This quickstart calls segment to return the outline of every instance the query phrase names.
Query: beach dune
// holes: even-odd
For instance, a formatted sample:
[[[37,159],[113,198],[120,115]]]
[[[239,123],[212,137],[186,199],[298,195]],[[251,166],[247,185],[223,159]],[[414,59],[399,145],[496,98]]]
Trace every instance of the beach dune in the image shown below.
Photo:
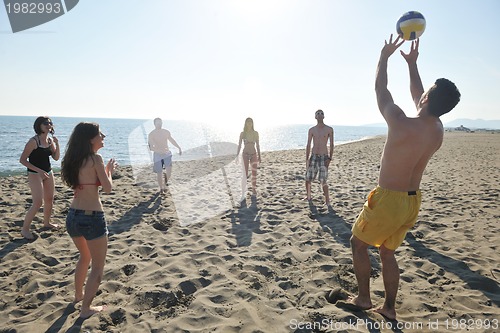
[[[79,305],[73,306],[73,275],[78,254],[64,228],[54,231],[42,229],[42,214],[31,224],[38,239],[29,243],[20,237],[20,228],[31,199],[25,176],[2,178],[0,212],[3,219],[0,234],[0,332],[338,332],[381,332],[386,319],[371,312],[348,312],[328,302],[324,293],[339,287],[348,292],[356,292],[349,240],[352,226],[370,190],[376,185],[384,137],[336,146],[329,177],[332,207],[323,206],[319,184],[313,183],[313,203],[304,202],[305,150],[295,150],[263,153],[258,173],[258,194],[256,198],[248,197],[239,205],[238,167],[224,160],[184,191],[179,189],[194,179],[187,174],[187,165],[174,164],[171,192],[161,196],[154,185],[155,175],[146,170],[136,180],[130,167],[121,167],[115,177],[114,193],[101,195],[110,231],[108,253],[103,280],[93,304],[107,304],[107,310],[84,321],[78,319]],[[397,301],[399,332],[460,331],[460,323],[477,332],[500,332],[500,236],[499,232],[500,158],[500,134],[482,133],[446,133],[443,146],[430,162],[422,180],[423,203],[418,221],[396,253],[402,275]],[[63,226],[73,192],[63,185],[58,177],[53,221]],[[373,302],[379,306],[383,299],[383,287],[377,250],[371,251],[373,266],[371,283]],[[189,162],[194,171],[203,169],[210,161]]]

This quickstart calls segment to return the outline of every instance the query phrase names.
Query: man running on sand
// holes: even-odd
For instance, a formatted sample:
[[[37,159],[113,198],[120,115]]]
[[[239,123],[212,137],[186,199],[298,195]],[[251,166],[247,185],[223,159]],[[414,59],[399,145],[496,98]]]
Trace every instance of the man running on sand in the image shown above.
[[[381,161],[378,186],[371,191],[365,204],[352,229],[351,244],[354,270],[358,285],[358,295],[337,305],[356,310],[366,310],[372,308],[369,285],[371,265],[367,250],[370,245],[379,248],[382,265],[382,273],[385,291],[385,303],[375,310],[388,319],[396,320],[395,302],[399,284],[399,268],[395,256],[395,250],[402,244],[407,232],[416,222],[421,201],[420,183],[425,167],[432,156],[442,145],[444,129],[439,117],[453,109],[460,100],[460,93],[452,82],[446,79],[438,79],[432,87],[424,92],[416,62],[418,56],[419,40],[412,42],[409,54],[401,53],[408,65],[410,80],[410,92],[417,109],[417,116],[410,118],[394,103],[392,96],[388,89],[387,69],[388,59],[403,43],[398,36],[394,42],[392,35],[382,48],[376,74],[375,88],[378,107],[388,125],[388,133]]]
[[[166,192],[166,184],[171,175],[172,165],[172,154],[169,149],[168,142],[169,140],[179,151],[179,155],[182,155],[182,151],[180,147],[171,135],[171,133],[167,130],[162,128],[162,120],[159,118],[155,118],[154,121],[155,129],[150,132],[148,138],[148,142],[150,150],[153,151],[153,170],[157,175],[157,180],[161,194]],[[164,180],[163,173],[163,168],[167,171]]]
[[[328,172],[328,168],[332,158],[334,147],[333,128],[324,124],[324,112],[318,109],[315,113],[315,117],[317,121],[317,125],[309,129],[308,134],[308,139],[306,149],[306,199],[311,202],[311,183],[319,172],[318,180],[320,181],[323,191],[326,205],[330,205],[329,195],[327,182]],[[311,153],[311,142],[313,143],[312,154]],[[329,150],[328,147],[328,139],[329,141]]]

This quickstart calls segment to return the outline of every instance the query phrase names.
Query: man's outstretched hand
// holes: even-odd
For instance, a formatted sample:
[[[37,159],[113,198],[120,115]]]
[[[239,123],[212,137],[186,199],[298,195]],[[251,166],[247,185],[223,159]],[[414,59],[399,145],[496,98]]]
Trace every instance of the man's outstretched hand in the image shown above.
[[[385,44],[381,52],[381,57],[389,58],[405,41],[406,40],[401,40],[401,37],[399,36],[393,41],[392,42],[393,36],[391,33],[389,40],[389,42],[385,41]]]
[[[400,52],[403,57],[404,57],[408,64],[416,63],[419,54],[418,50],[419,46],[419,39],[415,40],[417,41],[412,41],[409,53],[407,54],[406,54],[401,50]]]

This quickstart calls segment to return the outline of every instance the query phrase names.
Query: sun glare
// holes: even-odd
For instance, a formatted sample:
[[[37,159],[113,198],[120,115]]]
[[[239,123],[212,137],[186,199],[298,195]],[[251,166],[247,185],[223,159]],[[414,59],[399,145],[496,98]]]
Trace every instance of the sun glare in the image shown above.
[[[232,7],[235,13],[250,22],[257,23],[261,23],[264,21],[271,20],[275,15],[279,15],[280,10],[284,10],[289,6],[286,0],[239,0],[237,1],[228,1],[228,5]]]

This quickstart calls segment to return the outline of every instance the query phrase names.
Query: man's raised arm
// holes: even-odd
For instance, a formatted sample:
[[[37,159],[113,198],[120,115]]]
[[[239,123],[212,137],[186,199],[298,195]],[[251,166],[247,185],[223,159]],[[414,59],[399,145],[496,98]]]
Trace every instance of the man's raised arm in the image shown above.
[[[387,65],[389,57],[394,53],[396,49],[404,43],[404,40],[400,41],[399,35],[393,43],[392,39],[393,37],[391,33],[389,42],[385,41],[385,44],[381,51],[379,62],[377,68],[375,84],[375,88],[378,106],[380,111],[387,123],[389,123],[398,118],[404,115],[403,111],[395,105],[391,94],[388,89]]]
[[[417,63],[419,43],[419,39],[415,40],[417,41],[412,41],[410,51],[407,55],[402,50],[400,54],[404,57],[408,64],[410,80],[410,90],[412,97],[412,99],[417,107],[421,97],[424,91],[421,79],[418,70]]]

